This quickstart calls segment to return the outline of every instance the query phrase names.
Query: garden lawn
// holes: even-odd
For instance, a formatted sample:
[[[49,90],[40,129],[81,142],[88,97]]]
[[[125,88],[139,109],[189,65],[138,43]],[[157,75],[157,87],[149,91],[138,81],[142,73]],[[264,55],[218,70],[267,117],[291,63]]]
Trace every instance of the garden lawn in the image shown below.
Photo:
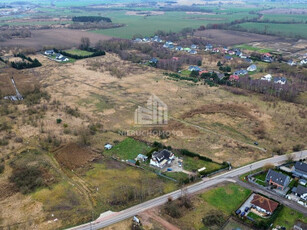
[[[93,54],[93,52],[85,51],[86,50],[75,49],[71,49],[69,50],[65,50],[65,52],[66,52],[73,55],[84,56],[88,56]]]
[[[132,159],[136,158],[138,154],[142,154],[146,155],[152,148],[144,143],[133,139],[132,138],[128,138],[116,145],[110,150],[105,151],[104,153],[107,155],[115,155],[125,160]]]
[[[221,169],[221,165],[216,163],[207,161],[201,160],[196,157],[190,157],[184,156],[183,159],[183,166],[185,170],[190,171],[196,171],[201,168],[206,167],[206,170],[204,171],[210,171],[217,170]]]
[[[232,183],[225,186],[212,189],[205,193],[201,195],[202,198],[211,205],[229,215],[240,206],[240,204],[244,202],[250,195],[251,191],[242,187],[238,185]]]
[[[284,206],[279,215],[276,219],[274,223],[274,227],[278,225],[286,227],[286,229],[291,229],[298,220],[303,221],[301,222],[307,223],[307,216],[304,216],[303,214]]]

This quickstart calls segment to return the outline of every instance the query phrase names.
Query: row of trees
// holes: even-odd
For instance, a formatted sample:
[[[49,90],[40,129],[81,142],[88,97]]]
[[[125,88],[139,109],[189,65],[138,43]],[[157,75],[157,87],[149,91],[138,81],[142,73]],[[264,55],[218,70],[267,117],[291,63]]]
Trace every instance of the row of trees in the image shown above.
[[[72,21],[75,22],[98,22],[102,21],[110,23],[112,23],[112,20],[111,19],[107,17],[95,16],[76,16],[72,18]]]
[[[35,57],[34,61],[31,57],[26,57],[24,54],[20,53],[14,55],[15,57],[19,57],[23,59],[22,60],[21,62],[11,62],[11,67],[15,68],[16,69],[22,69],[33,68],[42,66],[42,65]]]

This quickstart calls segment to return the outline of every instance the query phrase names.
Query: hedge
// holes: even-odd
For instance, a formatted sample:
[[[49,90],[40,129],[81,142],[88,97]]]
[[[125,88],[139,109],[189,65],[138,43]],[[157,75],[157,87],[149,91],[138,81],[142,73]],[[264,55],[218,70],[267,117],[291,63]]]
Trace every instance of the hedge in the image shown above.
[[[102,56],[106,54],[105,51],[96,51],[92,54],[91,55],[81,56],[68,53],[64,51],[60,51],[56,49],[53,50],[57,53],[61,53],[61,54],[71,58],[78,59],[90,58],[93,57]]]

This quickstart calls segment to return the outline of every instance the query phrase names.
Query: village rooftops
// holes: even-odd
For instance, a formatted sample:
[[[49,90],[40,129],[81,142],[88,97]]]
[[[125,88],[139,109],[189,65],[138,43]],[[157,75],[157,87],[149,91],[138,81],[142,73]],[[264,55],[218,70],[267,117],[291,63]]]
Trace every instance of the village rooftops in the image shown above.
[[[267,212],[272,214],[275,211],[279,204],[276,202],[260,195],[256,194],[255,194],[252,201],[251,200],[251,204],[255,205],[255,206],[259,207]]]
[[[266,177],[266,181],[273,184],[280,186],[283,190],[289,183],[290,179],[290,177],[284,174],[270,169],[267,174]]]
[[[307,175],[307,164],[303,162],[296,162],[294,166],[295,168],[295,170],[299,170],[306,173]]]

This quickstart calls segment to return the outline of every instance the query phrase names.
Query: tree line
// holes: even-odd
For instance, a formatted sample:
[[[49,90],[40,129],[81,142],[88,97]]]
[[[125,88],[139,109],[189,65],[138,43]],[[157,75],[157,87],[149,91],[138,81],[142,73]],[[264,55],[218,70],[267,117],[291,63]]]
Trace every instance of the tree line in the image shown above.
[[[75,22],[98,22],[102,21],[110,23],[112,23],[112,20],[111,19],[107,17],[95,16],[76,16],[72,18],[72,21]]]
[[[24,54],[20,53],[16,54],[14,54],[14,57],[19,57],[23,60],[20,62],[11,62],[11,67],[19,70],[21,69],[25,69],[39,67],[43,65],[35,58],[34,60],[30,57],[26,57]],[[26,60],[28,61],[25,61]]]

